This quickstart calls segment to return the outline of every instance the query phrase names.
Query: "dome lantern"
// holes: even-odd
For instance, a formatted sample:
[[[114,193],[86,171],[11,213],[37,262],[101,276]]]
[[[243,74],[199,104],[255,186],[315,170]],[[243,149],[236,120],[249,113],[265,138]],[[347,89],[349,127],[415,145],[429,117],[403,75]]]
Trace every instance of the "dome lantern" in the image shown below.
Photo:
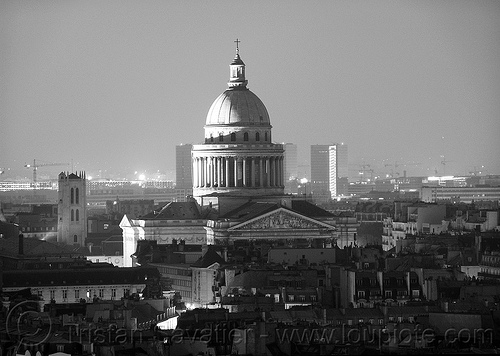
[[[236,54],[233,60],[230,65],[230,79],[228,83],[229,88],[236,89],[241,88],[245,88],[248,82],[245,78],[245,64],[241,59],[239,55],[239,44],[240,40],[238,38],[233,42],[236,42]]]

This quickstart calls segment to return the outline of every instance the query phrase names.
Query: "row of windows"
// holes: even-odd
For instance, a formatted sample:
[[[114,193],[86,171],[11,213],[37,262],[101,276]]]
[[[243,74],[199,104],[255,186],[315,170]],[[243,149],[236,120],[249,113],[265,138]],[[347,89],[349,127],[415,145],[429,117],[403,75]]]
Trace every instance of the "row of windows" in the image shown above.
[[[234,132],[230,134],[230,141],[235,143],[236,139],[236,132],[235,134]],[[255,141],[259,142],[260,140],[261,142],[261,137],[259,132],[255,132]],[[249,141],[249,134],[248,132],[244,132],[243,136],[243,140],[245,141]],[[224,137],[223,133],[220,133],[219,136],[218,141],[220,142],[224,142]],[[264,142],[267,142],[269,138],[268,132],[264,132]],[[210,137],[210,142],[214,142],[214,139],[212,135]]]
[[[297,295],[289,294],[288,297],[288,301],[291,302],[306,302],[306,296],[304,295]],[[311,295],[310,294],[309,299],[311,302],[316,302],[316,295]]]
[[[44,231],[56,231],[55,227],[51,226],[53,227],[25,227],[23,228],[23,232],[27,232]]]
[[[397,293],[396,293],[398,297],[404,297],[408,295],[408,293],[405,289],[404,291],[397,291]],[[421,295],[419,290],[412,290],[412,297],[417,298]],[[392,292],[394,291],[385,291],[385,297],[388,298],[392,298],[394,293]],[[367,296],[366,295],[365,291],[358,291],[358,298],[364,298]],[[371,291],[369,296],[380,296],[380,291]]]
[[[163,273],[171,275],[178,275],[191,276],[191,270],[182,269],[178,269],[166,267],[167,268],[161,267],[160,268],[160,272]]]
[[[64,289],[59,292],[61,292],[61,296],[63,300],[67,300],[69,295],[73,294],[75,299],[79,299],[83,297],[90,298],[96,296],[100,298],[104,298],[105,294],[105,288],[100,288],[96,290],[87,289],[85,293],[81,293],[80,289],[73,290],[73,293],[70,293],[68,289]],[[55,300],[57,295],[58,290],[49,290],[49,296],[51,300]],[[111,288],[111,297],[112,299],[116,298],[117,294],[116,288]],[[129,293],[129,289],[123,289],[123,295],[127,295]],[[38,296],[43,297],[43,292],[44,291],[40,290],[37,292]]]
[[[172,281],[172,285],[176,286],[191,287],[192,284],[190,280],[186,280],[174,279]]]
[[[187,298],[191,298],[192,294],[192,293],[188,291],[178,290],[180,291],[176,291],[182,296],[180,297]]]

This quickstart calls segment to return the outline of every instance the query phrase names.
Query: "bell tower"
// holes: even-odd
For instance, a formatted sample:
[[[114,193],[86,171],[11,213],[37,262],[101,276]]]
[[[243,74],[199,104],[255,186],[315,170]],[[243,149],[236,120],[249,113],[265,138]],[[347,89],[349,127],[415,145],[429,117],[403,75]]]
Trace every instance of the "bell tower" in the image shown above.
[[[79,174],[61,172],[58,177],[58,221],[57,242],[73,246],[85,246],[85,239],[87,235],[86,189],[86,176],[84,172],[77,173]]]

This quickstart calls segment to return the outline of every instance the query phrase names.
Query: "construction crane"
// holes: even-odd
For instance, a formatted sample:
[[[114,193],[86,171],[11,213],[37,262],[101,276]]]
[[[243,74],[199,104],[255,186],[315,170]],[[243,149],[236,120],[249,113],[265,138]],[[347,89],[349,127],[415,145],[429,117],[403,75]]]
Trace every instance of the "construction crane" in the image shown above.
[[[33,161],[33,164],[25,164],[25,167],[28,168],[33,168],[33,188],[36,189],[37,189],[37,170],[39,167],[50,166],[65,166],[70,164],[68,163],[47,163],[37,164],[35,158]]]
[[[443,175],[445,175],[446,174],[445,169],[447,163],[452,162],[454,161],[452,161],[446,160],[446,159],[444,155],[439,156],[442,158],[441,164],[443,165]]]

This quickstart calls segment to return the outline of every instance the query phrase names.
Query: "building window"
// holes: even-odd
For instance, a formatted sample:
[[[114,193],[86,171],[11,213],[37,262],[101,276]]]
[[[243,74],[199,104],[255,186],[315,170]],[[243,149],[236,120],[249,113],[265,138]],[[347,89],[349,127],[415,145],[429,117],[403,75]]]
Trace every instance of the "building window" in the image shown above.
[[[77,289],[74,291],[74,295],[75,299],[79,299],[80,297],[80,291],[81,290]]]
[[[73,236],[74,240],[74,243],[77,243],[78,241],[78,236],[76,235]]]
[[[111,298],[114,299],[116,298],[116,289],[114,288],[112,289],[111,290]]]
[[[358,298],[365,298],[365,291],[358,291]]]
[[[265,134],[264,141],[267,142],[268,140],[268,134],[266,131]]]
[[[306,298],[305,295],[299,295],[298,297],[298,301],[301,302],[305,302]]]
[[[74,221],[74,211],[75,210],[71,209],[71,221]]]
[[[51,300],[55,300],[55,290],[50,290],[50,298]]]
[[[219,142],[223,142],[223,135],[221,132],[219,135]]]
[[[260,141],[260,134],[258,131],[255,136],[255,140],[258,141]]]
[[[248,141],[249,139],[249,137],[248,132],[245,132],[244,135],[244,141]]]
[[[62,289],[62,296],[63,300],[66,300],[67,298],[68,292],[65,288],[63,291]]]
[[[294,302],[294,295],[288,295],[288,298],[289,302]]]
[[[414,298],[418,298],[420,294],[419,295],[419,290],[412,290],[412,295]]]
[[[236,134],[235,133],[231,133],[231,141],[236,141]]]
[[[104,296],[104,289],[100,288],[98,291],[98,294],[99,298],[103,298]]]
[[[71,188],[70,199],[71,204],[74,204],[74,188]]]
[[[75,193],[75,200],[76,204],[79,204],[79,188],[76,188]]]
[[[76,221],[79,221],[79,209],[76,209]]]
[[[387,298],[391,298],[392,296],[392,291],[385,291],[385,297]]]

